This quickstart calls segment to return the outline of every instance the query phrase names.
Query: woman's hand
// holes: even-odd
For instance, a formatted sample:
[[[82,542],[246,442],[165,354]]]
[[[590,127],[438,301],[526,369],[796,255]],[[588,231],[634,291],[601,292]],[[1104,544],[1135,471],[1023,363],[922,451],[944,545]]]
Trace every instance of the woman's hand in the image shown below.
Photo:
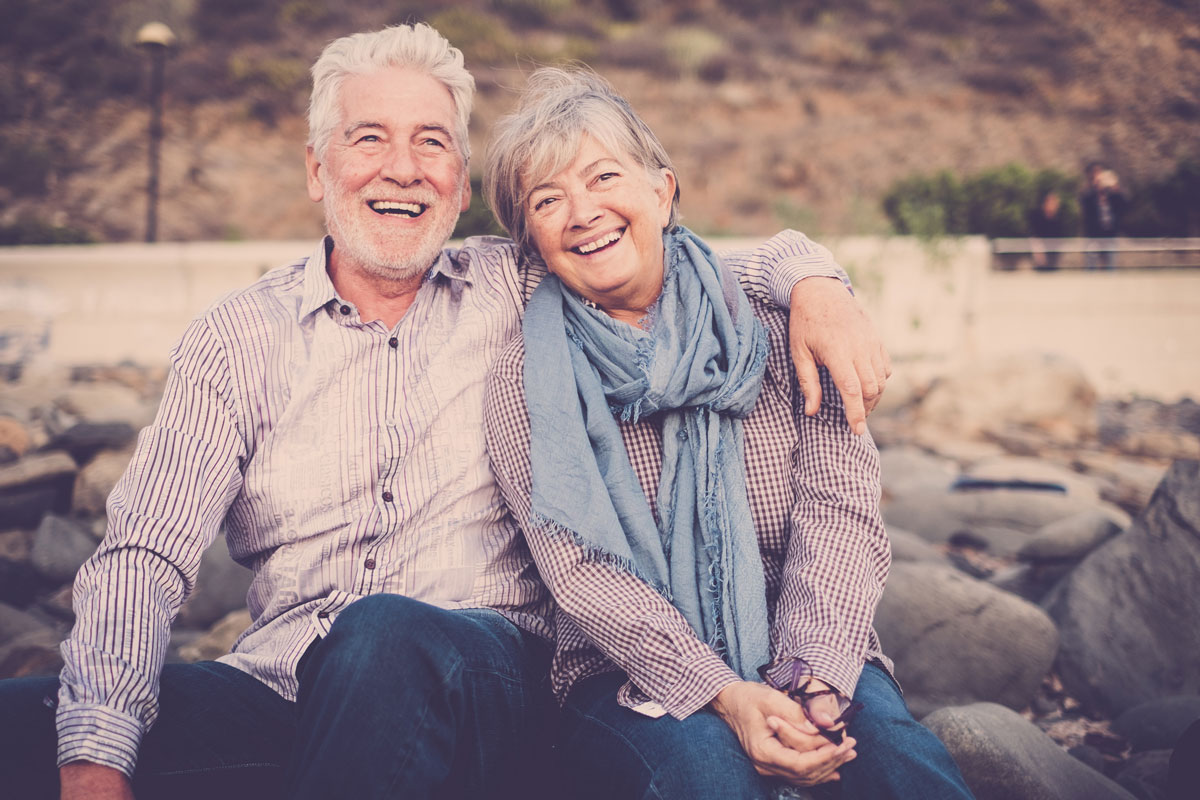
[[[748,682],[738,682],[725,687],[710,704],[710,708],[730,726],[760,775],[778,778],[792,785],[805,787],[839,779],[838,768],[855,757],[854,740],[849,736],[839,745],[834,745],[819,734],[800,706],[785,694],[764,684]]]

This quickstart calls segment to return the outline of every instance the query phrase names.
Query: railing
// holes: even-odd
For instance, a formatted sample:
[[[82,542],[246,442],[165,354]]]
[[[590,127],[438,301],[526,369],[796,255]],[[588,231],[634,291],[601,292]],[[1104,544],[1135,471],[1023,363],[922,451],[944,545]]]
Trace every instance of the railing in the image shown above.
[[[1085,269],[1089,268],[1110,269],[1179,269],[1200,268],[1200,238],[1133,238],[1121,237],[1109,239],[1069,238],[1043,238],[999,238],[992,240],[992,269],[1006,271],[1028,269]]]

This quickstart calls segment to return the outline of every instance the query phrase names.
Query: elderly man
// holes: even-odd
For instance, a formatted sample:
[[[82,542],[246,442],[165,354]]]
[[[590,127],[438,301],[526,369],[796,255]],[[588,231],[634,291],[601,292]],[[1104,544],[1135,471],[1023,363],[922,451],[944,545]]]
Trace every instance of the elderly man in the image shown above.
[[[0,782],[19,797],[54,796],[60,776],[62,797],[392,797],[517,797],[522,748],[536,731],[548,666],[548,598],[517,527],[504,509],[486,456],[482,415],[484,374],[505,343],[519,331],[523,303],[544,272],[521,262],[512,244],[495,238],[443,249],[469,197],[467,124],[474,85],[460,54],[430,27],[416,24],[333,41],[314,66],[307,165],[308,194],[325,207],[329,235],[312,254],[217,302],[190,325],[172,355],[172,370],[156,420],[141,435],[130,466],[110,498],[108,534],[75,583],[76,626],[63,649],[66,664],[60,678],[0,683]],[[793,348],[803,356],[813,335],[851,398],[876,395],[887,365],[867,323],[838,281],[798,278],[838,275],[826,252],[796,234],[773,239],[771,274],[749,276],[750,282],[799,305]],[[201,554],[224,527],[232,556],[255,573],[248,599],[254,621],[229,654],[216,662],[164,666],[171,622],[194,585]],[[823,326],[804,326],[805,314],[826,320]]]

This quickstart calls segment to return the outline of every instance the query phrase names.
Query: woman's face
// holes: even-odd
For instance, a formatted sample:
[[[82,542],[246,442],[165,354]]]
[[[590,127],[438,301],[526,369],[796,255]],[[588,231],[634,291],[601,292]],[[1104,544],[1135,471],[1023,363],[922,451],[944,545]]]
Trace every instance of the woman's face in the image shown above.
[[[590,136],[583,135],[575,159],[559,173],[539,181],[530,192],[524,210],[532,240],[549,269],[575,292],[602,307],[611,316],[635,324],[660,295],[663,277],[663,255],[662,232],[669,219],[675,187],[674,174],[662,168],[662,181],[655,181],[640,164],[624,154],[613,154]]]

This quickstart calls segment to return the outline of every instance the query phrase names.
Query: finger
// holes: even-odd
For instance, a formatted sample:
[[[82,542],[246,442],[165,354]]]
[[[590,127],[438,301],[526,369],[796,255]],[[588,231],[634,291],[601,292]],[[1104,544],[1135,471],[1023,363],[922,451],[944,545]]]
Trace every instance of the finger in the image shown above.
[[[859,377],[864,407],[864,414],[869,414],[877,402],[882,392],[881,377],[877,371],[873,362],[865,359],[861,364],[856,365]]]
[[[853,432],[860,435],[866,432],[866,412],[863,401],[861,384],[857,372],[852,365],[847,367],[836,362],[827,365],[834,383],[842,397],[847,422]]]
[[[793,360],[798,382],[804,397],[805,403],[804,413],[809,416],[815,415],[819,410],[822,398],[822,392],[818,368],[810,349],[801,341],[793,341],[791,347]]]
[[[801,752],[783,746],[781,742],[770,738],[757,753],[751,756],[762,773],[773,775],[795,785],[812,786],[829,780],[837,769],[856,755],[848,745],[836,746],[822,739],[823,745],[817,749]]]

